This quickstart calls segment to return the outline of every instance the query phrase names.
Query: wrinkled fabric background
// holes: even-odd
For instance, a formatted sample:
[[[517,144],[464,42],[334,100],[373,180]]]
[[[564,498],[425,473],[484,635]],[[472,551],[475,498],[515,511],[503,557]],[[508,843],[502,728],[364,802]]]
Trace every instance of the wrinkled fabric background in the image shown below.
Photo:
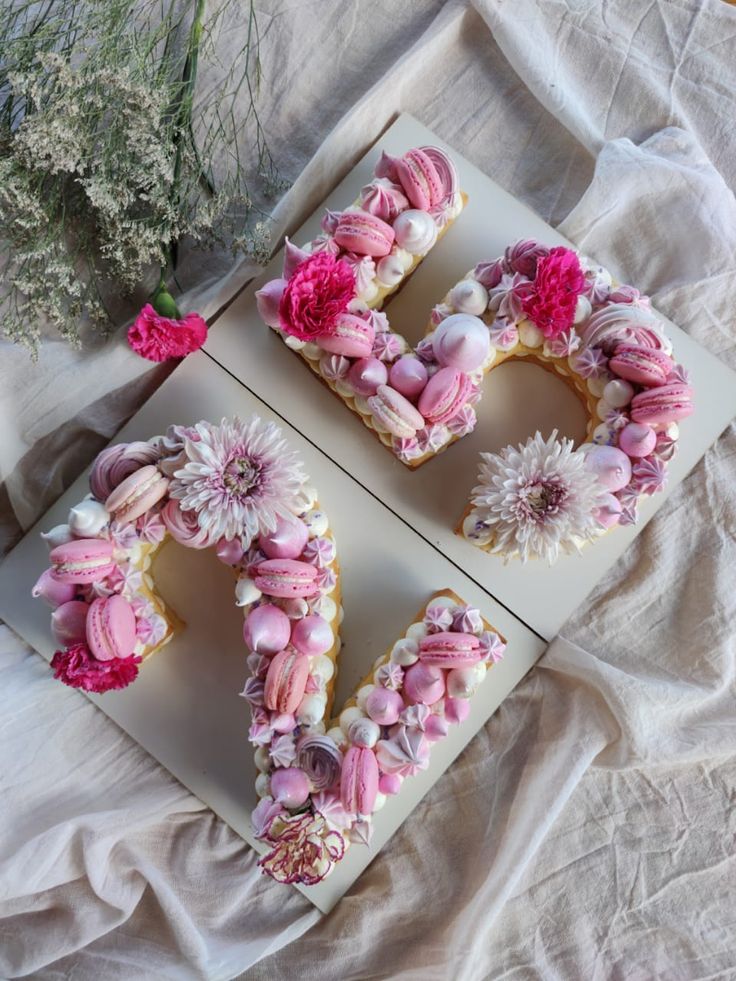
[[[736,727],[734,671],[736,608],[736,431],[729,427],[508,699],[333,912],[324,918],[300,894],[260,878],[251,851],[234,833],[84,698],[52,681],[44,661],[0,626],[2,721],[0,888],[0,975],[48,978],[235,978],[570,979],[729,978],[736,972]],[[730,365],[736,368],[736,134],[736,10],[716,0],[480,0],[464,2],[323,0],[293,4],[274,0],[259,4],[264,72],[262,114],[275,156],[293,186],[277,208],[278,233],[299,223],[401,109],[411,112],[586,251],[653,296],[657,307]],[[166,375],[137,360],[118,338],[82,356],[49,340],[36,367],[18,349],[0,347],[3,497],[0,504],[7,543],[37,517]],[[214,308],[213,278],[228,272],[225,256],[188,267],[189,307]],[[233,290],[254,271],[248,264],[228,273]]]

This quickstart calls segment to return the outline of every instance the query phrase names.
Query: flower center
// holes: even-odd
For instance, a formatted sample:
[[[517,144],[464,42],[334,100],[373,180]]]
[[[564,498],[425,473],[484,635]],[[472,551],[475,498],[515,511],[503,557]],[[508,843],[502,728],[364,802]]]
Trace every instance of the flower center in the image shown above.
[[[240,498],[246,497],[251,490],[258,484],[261,473],[261,467],[245,456],[233,457],[226,467],[223,474],[223,481],[226,488],[233,497]]]
[[[556,481],[548,479],[537,478],[526,485],[520,492],[520,501],[528,519],[535,521],[543,521],[545,516],[556,511],[564,501],[567,495],[567,491],[565,487]]]

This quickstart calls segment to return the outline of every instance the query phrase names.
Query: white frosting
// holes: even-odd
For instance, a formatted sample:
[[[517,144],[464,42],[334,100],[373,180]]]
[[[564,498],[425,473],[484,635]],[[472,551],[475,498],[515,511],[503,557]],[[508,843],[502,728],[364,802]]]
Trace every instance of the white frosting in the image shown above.
[[[426,212],[414,209],[410,209],[400,214],[393,224],[397,245],[413,255],[425,255],[432,247],[436,241],[438,233],[437,227],[431,216]]]
[[[256,793],[261,797],[269,796],[271,788],[270,781],[270,777],[265,773],[259,773],[256,779],[255,784]]]
[[[347,735],[351,724],[356,721],[365,717],[364,713],[358,706],[354,706],[345,709],[340,713],[339,722],[341,730]]]
[[[253,580],[247,577],[239,578],[235,588],[236,606],[241,607],[251,604],[260,598],[262,594]]]
[[[356,694],[356,698],[358,707],[365,711],[366,702],[369,694],[377,687],[373,684],[368,684],[361,687]]]
[[[604,376],[600,378],[591,378],[587,380],[588,388],[591,394],[598,398],[602,397],[604,391],[607,384],[610,380],[610,376]]]
[[[322,679],[326,683],[330,681],[334,675],[335,671],[334,663],[331,658],[324,654],[313,656],[310,661],[311,674],[316,678]]]
[[[50,550],[60,545],[65,544],[73,540],[74,537],[68,524],[60,524],[52,528],[47,532],[41,533],[41,537],[47,544]]]
[[[427,626],[422,622],[415,622],[406,630],[406,637],[418,641],[425,637],[428,632]]]
[[[419,657],[419,647],[417,641],[407,637],[399,640],[394,644],[390,656],[390,660],[404,667],[409,666],[417,661]]]
[[[336,745],[339,750],[343,751],[348,748],[348,741],[345,733],[340,727],[335,727],[328,730],[326,734]]]
[[[381,259],[378,263],[376,269],[376,278],[381,285],[387,287],[392,287],[396,285],[403,279],[405,272],[404,264],[399,255],[394,254],[390,254]]]
[[[633,386],[628,381],[621,379],[614,379],[606,383],[603,392],[603,396],[606,402],[611,406],[615,408],[622,408],[631,402],[634,392]]]
[[[467,279],[461,281],[454,286],[450,292],[450,301],[455,310],[461,313],[479,316],[486,310],[489,298],[486,288],[475,279]]]
[[[518,326],[519,338],[524,345],[530,348],[535,348],[541,346],[544,341],[544,336],[541,330],[534,324],[527,320],[522,320]]]
[[[363,718],[356,720],[350,724],[348,731],[348,739],[352,744],[368,748],[375,746],[382,733],[378,724],[369,718]]]
[[[68,526],[74,535],[85,538],[97,536],[109,523],[110,516],[103,504],[92,499],[85,499],[70,510],[68,518]]]
[[[581,294],[578,298],[574,315],[574,323],[577,324],[582,322],[588,319],[592,312],[592,306],[588,298],[582,295]]]
[[[291,335],[286,334],[282,334],[284,342],[289,348],[300,353],[306,346],[307,343]]]
[[[321,693],[305,695],[299,705],[295,714],[297,722],[301,725],[313,726],[321,721],[326,710],[326,696]]]
[[[481,547],[490,544],[494,536],[492,530],[489,528],[482,531],[478,532],[475,527],[477,519],[473,511],[464,519],[462,528],[464,537]]]
[[[261,773],[269,771],[270,766],[270,758],[268,752],[264,746],[258,746],[254,754],[254,761],[257,768]]]

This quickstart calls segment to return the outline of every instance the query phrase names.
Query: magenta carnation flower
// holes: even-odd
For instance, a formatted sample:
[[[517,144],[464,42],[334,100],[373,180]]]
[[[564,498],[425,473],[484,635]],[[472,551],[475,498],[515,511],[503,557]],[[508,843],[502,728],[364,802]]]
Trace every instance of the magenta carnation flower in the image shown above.
[[[280,327],[284,332],[304,341],[311,341],[322,335],[333,333],[339,316],[346,311],[355,294],[355,277],[348,263],[328,253],[323,252],[310,257],[300,264],[288,282],[279,305]]]
[[[552,339],[566,331],[573,325],[577,301],[585,286],[584,275],[577,255],[572,251],[563,247],[556,247],[547,255],[537,261],[537,271],[532,290],[523,298],[522,305],[524,313],[542,332],[546,338]]]
[[[142,661],[139,656],[132,655],[122,658],[114,658],[108,661],[98,661],[84,643],[79,643],[62,650],[56,651],[50,664],[54,672],[54,676],[68,686],[81,689],[88,692],[101,693],[111,690],[124,688],[134,681],[138,674],[138,664]]]
[[[207,338],[207,324],[198,313],[190,313],[181,319],[173,319],[159,315],[151,304],[146,304],[128,331],[128,341],[132,349],[141,356],[151,361],[161,362],[174,358],[180,358],[200,348]]]

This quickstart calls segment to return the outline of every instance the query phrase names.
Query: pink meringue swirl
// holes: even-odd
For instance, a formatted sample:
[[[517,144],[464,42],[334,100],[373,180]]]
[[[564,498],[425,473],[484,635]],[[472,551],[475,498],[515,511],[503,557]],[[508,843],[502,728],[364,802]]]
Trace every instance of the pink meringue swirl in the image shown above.
[[[362,188],[360,199],[363,210],[389,223],[393,223],[398,214],[409,208],[409,202],[399,185],[386,178],[375,178],[372,182]]]
[[[93,463],[89,478],[91,492],[96,499],[103,503],[120,483],[134,472],[147,465],[155,464],[160,456],[160,450],[154,445],[140,440],[128,443],[120,443],[103,449],[98,455]]]
[[[335,784],[340,774],[342,763],[342,754],[333,740],[327,736],[318,734],[303,736],[297,743],[297,764],[306,774],[314,791],[323,791]]]

